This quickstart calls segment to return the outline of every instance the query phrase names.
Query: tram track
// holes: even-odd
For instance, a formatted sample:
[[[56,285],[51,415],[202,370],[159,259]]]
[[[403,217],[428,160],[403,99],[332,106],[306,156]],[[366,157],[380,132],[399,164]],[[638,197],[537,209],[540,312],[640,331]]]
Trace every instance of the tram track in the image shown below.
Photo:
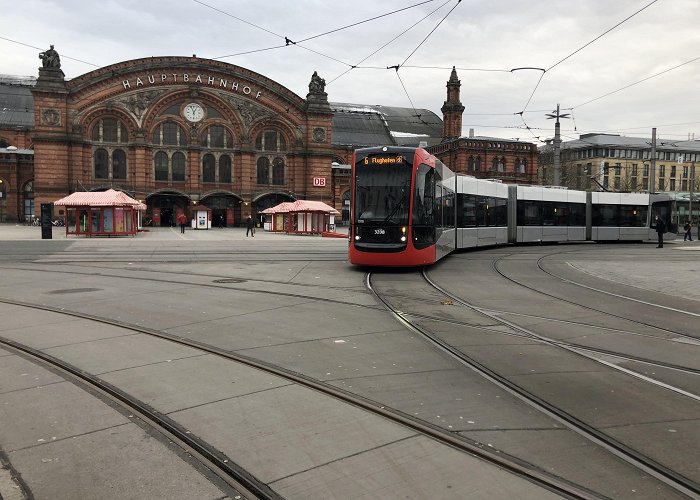
[[[235,362],[239,363],[320,393],[363,410],[397,424],[452,448],[478,458],[521,477],[565,498],[578,499],[601,498],[593,492],[537,469],[503,453],[495,453],[480,446],[454,432],[333,385],[285,368],[214,346],[175,335],[118,321],[43,305],[0,299],[0,303],[50,312],[114,326],[130,331],[163,339]],[[137,414],[145,421],[169,434],[187,450],[198,458],[202,456],[204,465],[210,468],[229,484],[240,485],[239,491],[253,492],[253,498],[273,499],[278,497],[276,493],[238,466],[235,462],[152,408],[99,378],[41,351],[0,336],[0,345],[57,368],[83,383],[104,393]]]
[[[405,313],[408,317],[435,322],[448,323],[464,327],[476,327],[489,332],[500,335],[507,335],[538,340],[550,345],[565,347],[601,355],[612,356],[624,360],[642,363],[655,367],[669,369],[700,376],[700,370],[680,365],[662,362],[648,358],[621,353],[616,351],[597,348],[559,340],[551,339],[537,335],[533,335],[519,327],[514,331],[505,332],[501,329],[484,326],[479,324],[459,321],[423,314]],[[581,326],[592,327],[583,323],[560,320],[538,316],[517,314],[520,316]],[[475,311],[491,314],[497,316],[501,314],[514,314],[509,312],[484,308],[474,308]],[[615,332],[642,335],[622,330],[614,330]],[[700,401],[700,395],[691,394],[689,396]],[[445,295],[451,295],[446,290]],[[394,295],[395,298],[400,296]]]
[[[565,427],[582,436],[636,468],[648,474],[689,498],[697,498],[700,494],[700,485],[688,478],[674,471],[588,424],[575,416],[561,409],[514,383],[485,365],[444,341],[436,335],[412,321],[412,314],[401,311],[373,289],[371,282],[371,273],[367,273],[366,279],[367,286],[377,298],[400,323],[410,330],[431,342],[440,349],[514,396],[560,423]],[[499,317],[483,309],[468,303],[434,283],[423,268],[422,276],[428,285],[458,304],[475,311],[529,338],[548,343],[546,339],[533,337],[530,332]],[[555,343],[556,347],[569,350],[579,355],[583,355],[576,349]],[[700,399],[697,395],[683,394]],[[477,325],[480,329],[484,329],[484,325]],[[686,392],[676,388],[676,392]],[[503,334],[502,330],[495,333]]]
[[[615,318],[654,329],[664,333],[673,335],[693,341],[697,341],[699,337],[635,319],[599,308],[577,302],[539,289],[535,287],[522,282],[508,275],[499,268],[498,263],[505,258],[501,257],[492,261],[492,267],[495,272],[504,279],[522,288],[554,299],[558,301],[567,303],[577,307],[610,317]],[[537,259],[537,268],[546,274],[560,281],[576,286],[607,294],[624,300],[628,300],[636,302],[642,302],[636,299],[619,294],[615,294],[588,286],[571,280],[559,277],[545,270],[542,265],[543,260],[554,255],[559,255],[560,251],[554,253],[546,254]],[[687,314],[696,318],[699,314],[675,309],[674,312]],[[668,307],[648,302],[643,302],[646,305],[668,309]]]

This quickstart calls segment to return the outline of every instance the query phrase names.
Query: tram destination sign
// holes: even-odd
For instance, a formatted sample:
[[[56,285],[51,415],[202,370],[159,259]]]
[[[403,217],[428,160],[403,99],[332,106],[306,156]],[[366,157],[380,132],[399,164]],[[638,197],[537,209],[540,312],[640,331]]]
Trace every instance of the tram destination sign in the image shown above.
[[[363,163],[366,165],[381,165],[396,164],[400,164],[404,163],[404,159],[403,155],[377,155],[375,156],[369,156],[364,158]]]

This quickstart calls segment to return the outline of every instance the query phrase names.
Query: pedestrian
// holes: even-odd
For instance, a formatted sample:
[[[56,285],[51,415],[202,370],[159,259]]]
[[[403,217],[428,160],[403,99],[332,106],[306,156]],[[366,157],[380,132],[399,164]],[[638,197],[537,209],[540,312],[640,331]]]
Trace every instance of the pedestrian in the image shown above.
[[[249,234],[249,232],[253,238],[254,236],[255,229],[254,224],[254,222],[251,215],[249,215],[246,222],[246,228],[247,228],[246,232],[246,236],[247,238]]]
[[[691,233],[692,227],[692,223],[690,219],[688,219],[684,227],[685,232],[684,237],[684,241],[686,241],[686,239],[690,241],[692,241],[692,237]]]
[[[181,228],[181,233],[183,234],[185,233],[185,229],[187,222],[187,218],[185,214],[184,213],[180,213],[177,217],[179,223]]]
[[[663,248],[663,236],[666,231],[666,225],[662,218],[657,215],[655,219],[656,225],[656,229],[658,237],[658,243],[657,248]]]
[[[219,215],[218,218],[218,226],[219,228],[223,228],[224,226],[224,217],[223,215]]]

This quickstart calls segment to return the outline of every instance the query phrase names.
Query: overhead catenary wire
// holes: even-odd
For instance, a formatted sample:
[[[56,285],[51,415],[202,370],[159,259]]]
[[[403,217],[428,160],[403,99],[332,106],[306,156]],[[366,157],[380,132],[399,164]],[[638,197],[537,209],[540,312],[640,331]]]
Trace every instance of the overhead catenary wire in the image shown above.
[[[8,38],[0,36],[0,39],[13,43],[35,49],[42,51],[46,49],[38,47],[22,42]],[[79,59],[69,56],[61,54],[60,58],[71,60],[92,66],[96,67],[100,67],[99,65]]]
[[[431,12],[419,20],[387,42],[371,53],[356,64],[349,68],[339,75],[329,81],[328,85],[337,80],[352,70],[360,67],[359,65],[382,50],[389,45],[426,19],[435,12],[436,12],[452,0],[447,0],[447,1]],[[383,67],[381,68],[375,68],[378,69],[387,69]]]
[[[542,74],[531,94],[527,102],[523,108],[523,112],[526,110],[541,82],[544,75],[553,69],[557,66],[600,39],[631,19],[658,1],[659,0],[652,0],[651,2],[627,17],[593,39],[547,68],[542,70]]]

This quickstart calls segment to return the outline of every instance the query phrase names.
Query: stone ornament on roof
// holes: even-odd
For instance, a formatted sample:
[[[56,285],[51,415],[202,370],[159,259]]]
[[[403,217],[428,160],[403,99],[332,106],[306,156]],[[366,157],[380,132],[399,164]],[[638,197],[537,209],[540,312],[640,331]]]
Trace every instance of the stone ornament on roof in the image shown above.
[[[46,51],[39,54],[39,57],[42,61],[42,66],[45,68],[61,68],[60,58],[58,52],[54,49],[54,45],[50,45],[50,49]]]
[[[315,70],[309,84],[309,94],[317,94],[324,93],[326,84],[324,79],[319,76]]]

